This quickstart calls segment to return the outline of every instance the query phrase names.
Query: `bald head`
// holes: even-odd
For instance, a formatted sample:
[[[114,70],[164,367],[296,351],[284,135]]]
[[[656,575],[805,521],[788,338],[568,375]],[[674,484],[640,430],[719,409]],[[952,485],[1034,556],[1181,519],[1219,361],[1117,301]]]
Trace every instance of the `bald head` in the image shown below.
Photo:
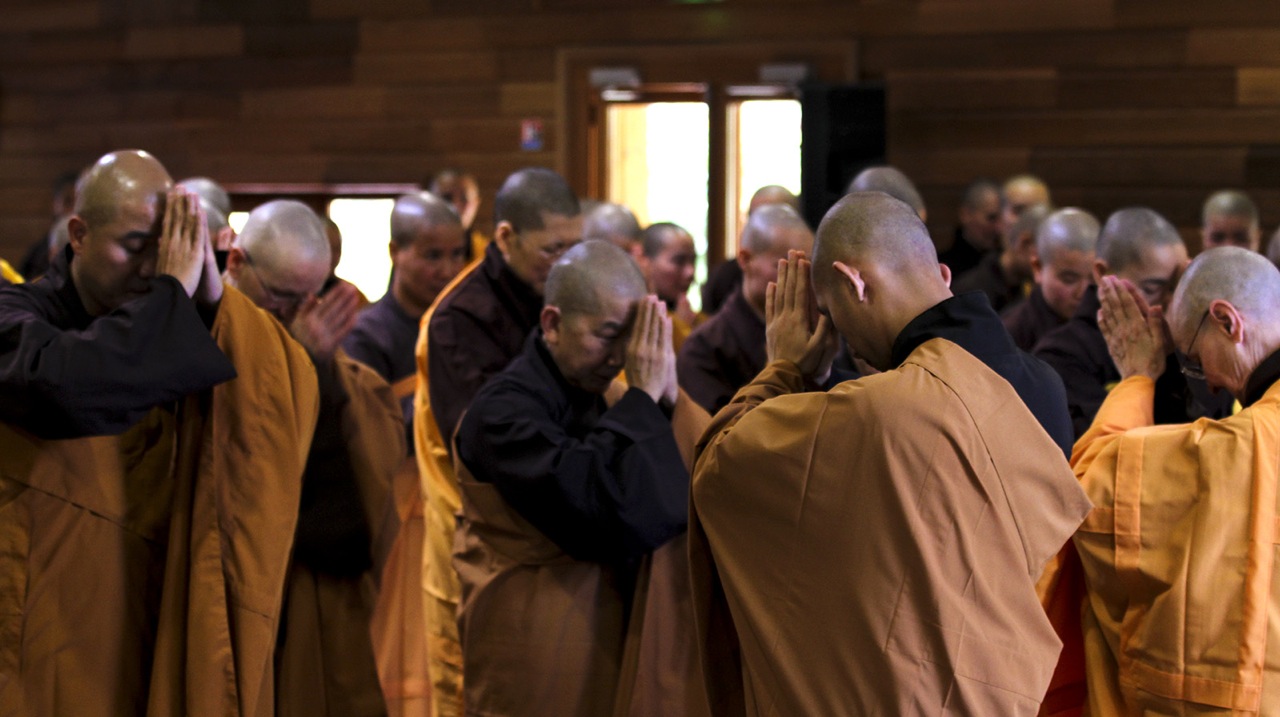
[[[629,254],[606,240],[587,240],[569,249],[553,266],[548,277],[544,297],[546,306],[558,308],[562,315],[599,314],[608,302],[619,300],[630,302],[638,301],[646,295],[646,281]]]
[[[409,247],[422,233],[438,227],[461,227],[461,222],[453,206],[442,198],[427,192],[418,192],[398,197],[391,213],[390,228],[392,243],[399,248]]]
[[[773,204],[760,207],[749,218],[740,238],[740,247],[755,253],[761,253],[779,249],[778,245],[784,232],[792,231],[809,233],[807,224],[794,208],[784,204]],[[784,253],[786,249],[796,247],[781,247]]]
[[[1063,252],[1080,252],[1091,256],[1095,254],[1100,227],[1096,218],[1086,211],[1076,208],[1064,208],[1051,213],[1040,223],[1035,236],[1037,254],[1041,264],[1052,265],[1055,256]]]
[[[293,264],[316,265],[328,268],[331,252],[324,222],[305,204],[292,200],[276,200],[260,205],[251,212],[236,242],[237,246],[250,254],[254,263],[270,270]]]
[[[799,200],[797,196],[786,188],[779,185],[766,185],[755,192],[749,202],[748,215],[752,214],[762,206],[777,204],[786,204],[799,212]]]
[[[223,187],[212,179],[205,177],[193,177],[179,181],[177,185],[198,195],[207,209],[211,207],[216,209],[224,216],[229,215],[233,209],[229,195]]]
[[[1277,229],[1271,237],[1268,243],[1266,257],[1274,264],[1280,267],[1280,229]]]
[[[1201,234],[1204,248],[1209,249],[1224,246],[1235,246],[1258,252],[1261,241],[1261,232],[1259,224],[1259,213],[1256,204],[1244,193],[1233,190],[1224,190],[1215,193],[1208,198],[1202,208],[1202,221]]]
[[[1152,247],[1185,246],[1180,235],[1170,222],[1153,210],[1143,207],[1132,207],[1119,210],[1111,215],[1101,230],[1097,244],[1097,258],[1106,263],[1108,270],[1115,273],[1121,272],[1143,261],[1144,251]]]
[[[936,249],[924,224],[911,206],[885,193],[879,192],[855,192],[844,197],[829,210],[819,227],[813,252],[814,272],[815,283],[835,279],[831,266],[834,262],[867,264],[882,267],[893,273],[921,272],[932,277],[938,275],[939,269]]]
[[[601,240],[608,241],[629,252],[634,252],[642,239],[640,225],[631,210],[620,204],[605,202],[596,206],[584,216],[583,229],[583,240]]]
[[[143,206],[157,207],[162,205],[163,195],[173,183],[167,171],[155,157],[142,150],[123,150],[104,155],[86,173],[76,199],[75,213],[91,228],[113,221],[123,208]]]
[[[860,192],[882,192],[909,205],[922,221],[928,217],[924,201],[914,184],[903,172],[893,166],[878,166],[865,169],[854,178],[847,189],[847,193]]]
[[[1005,183],[1002,189],[1005,199],[1012,207],[1015,214],[1020,213],[1022,209],[1035,204],[1052,204],[1049,189],[1043,180],[1031,174],[1022,174],[1009,178]]]
[[[1189,336],[1214,300],[1228,301],[1248,318],[1273,326],[1272,333],[1280,333],[1280,290],[1280,271],[1263,256],[1237,247],[1224,247],[1204,252],[1189,265],[1175,292],[1171,307],[1170,326],[1176,332]]]
[[[516,232],[527,230],[538,230],[546,228],[544,214],[556,215],[566,217],[577,217],[580,212],[578,197],[560,175],[550,169],[535,167],[519,170],[508,177],[500,188],[495,201],[495,223],[508,222]]]

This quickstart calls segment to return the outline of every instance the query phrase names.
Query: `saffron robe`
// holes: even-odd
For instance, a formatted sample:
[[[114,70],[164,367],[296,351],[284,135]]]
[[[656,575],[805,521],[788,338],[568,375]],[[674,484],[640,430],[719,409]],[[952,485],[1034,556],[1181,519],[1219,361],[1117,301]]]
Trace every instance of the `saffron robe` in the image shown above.
[[[109,435],[68,439],[43,439],[17,422],[0,424],[0,634],[0,713],[46,717],[271,715],[274,707],[273,655],[288,561],[297,519],[302,473],[318,408],[315,373],[305,353],[276,322],[229,286],[212,321],[212,338],[235,369],[237,378],[145,412],[131,426]],[[88,363],[60,364],[69,354],[90,361],[97,347],[104,363],[148,356],[148,347],[164,344],[139,317],[166,303],[190,308],[160,314],[171,332],[202,323],[178,283],[167,276],[153,282],[152,293],[77,330],[33,318],[19,325],[20,335],[40,338],[40,346],[19,345],[17,352],[46,361],[22,389],[35,392],[61,369],[72,385],[102,368]],[[71,429],[110,428],[141,407],[120,404],[91,415],[80,413]],[[60,411],[83,411],[83,397],[26,414],[37,428]],[[171,381],[167,368],[152,372],[152,392]],[[137,377],[137,370],[116,377],[112,394],[128,396],[120,382]],[[162,362],[184,367],[184,353],[170,352]],[[55,384],[44,392],[53,401],[60,397]],[[71,288],[66,274],[50,277]]]
[[[453,555],[463,589],[458,621],[465,665],[468,715],[683,715],[704,713],[692,634],[684,533],[687,516],[688,464],[695,439],[709,417],[682,393],[670,418],[645,393],[617,385],[613,402],[567,385],[535,331],[521,355],[480,391],[459,428],[457,443],[458,474],[463,502]]]
[[[1256,399],[1236,415],[1220,420],[1201,419],[1185,425],[1154,426],[1155,383],[1143,376],[1125,379],[1106,397],[1089,431],[1077,443],[1073,457],[1074,470],[1096,506],[1074,538],[1089,591],[1082,623],[1090,708],[1093,715],[1138,715],[1279,714],[1280,706],[1280,603],[1277,588],[1277,477],[1280,472],[1280,372],[1273,355],[1269,380],[1257,388]]]
[[[802,393],[805,383],[793,363],[772,363],[716,416],[702,440],[694,474],[690,542],[698,629],[712,712],[717,715],[810,714],[902,715],[915,714],[1035,715],[1061,646],[1037,599],[1034,585],[1045,564],[1067,540],[1090,508],[1059,450],[1007,382],[955,343],[936,337],[918,345],[897,369],[842,384],[824,393]]]
[[[370,368],[338,352],[331,363],[320,366],[321,410],[304,481],[298,536],[291,568],[277,658],[277,716],[355,717],[383,715],[387,712],[377,673],[370,628],[382,562],[374,547],[391,542],[380,534],[397,528],[390,495],[393,477],[404,461],[405,449],[401,411],[389,385]]]
[[[430,696],[434,717],[452,717],[462,714],[462,660],[457,631],[457,608],[461,589],[451,559],[456,517],[461,503],[451,455],[451,440],[460,417],[486,380],[503,369],[521,351],[526,337],[537,324],[543,302],[530,287],[519,280],[506,264],[495,243],[486,247],[483,260],[471,266],[446,287],[423,318],[417,351],[418,383],[415,399],[415,448],[422,485],[424,546],[422,556],[422,584],[425,591],[423,615],[427,633],[427,670],[430,680]]]

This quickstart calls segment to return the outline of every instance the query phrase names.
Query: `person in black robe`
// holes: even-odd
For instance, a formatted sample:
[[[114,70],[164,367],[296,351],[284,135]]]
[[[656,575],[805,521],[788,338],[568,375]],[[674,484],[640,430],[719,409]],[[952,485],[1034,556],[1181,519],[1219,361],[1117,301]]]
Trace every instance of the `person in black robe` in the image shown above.
[[[1020,349],[1031,351],[1042,336],[1062,325],[1074,315],[1091,281],[1099,227],[1097,220],[1087,212],[1076,208],[1064,208],[1049,215],[1036,231],[1036,255],[1031,262],[1036,284],[1026,301],[1015,304],[1003,313],[1002,320]]]
[[[737,389],[744,385],[764,367],[766,359],[763,314],[768,283],[776,279],[778,261],[786,257],[789,250],[808,250],[814,241],[812,232],[797,213],[788,205],[776,204],[762,207],[752,215],[742,233],[737,263],[742,267],[743,279],[740,287],[717,313],[691,333],[681,346],[677,366],[680,385],[696,403],[713,414],[730,400]]]
[[[1033,280],[1032,259],[1035,254],[1035,237],[1039,224],[1050,214],[1046,205],[1035,205],[1024,210],[1005,231],[1002,237],[1001,251],[984,256],[975,268],[955,278],[952,289],[957,294],[973,291],[981,291],[986,294],[993,308],[998,312],[1024,299],[1028,292],[1028,284]]]
[[[948,266],[954,276],[960,276],[977,266],[984,256],[993,253],[998,253],[1000,245],[1001,209],[1001,194],[999,186],[991,180],[981,179],[969,185],[964,194],[959,211],[959,222],[955,229],[951,245],[939,254],[939,262]]]
[[[486,380],[503,369],[520,352],[530,331],[537,326],[542,304],[542,292],[553,261],[582,239],[582,220],[577,197],[561,176],[547,169],[533,168],[517,171],[505,181],[495,200],[495,240],[488,245],[482,262],[439,300],[428,324],[428,368],[430,409],[447,444],[468,405]]]
[[[395,388],[403,411],[409,448],[412,453],[413,388],[417,370],[414,352],[421,318],[445,287],[463,267],[467,252],[467,240],[458,216],[445,201],[428,193],[417,193],[398,197],[390,218],[392,271],[389,290],[384,296],[361,313],[353,330],[343,341],[343,348],[350,357],[371,367]]]
[[[1126,208],[1109,217],[1098,238],[1094,280],[1099,282],[1104,275],[1116,275],[1138,287],[1149,307],[1166,305],[1176,285],[1178,275],[1187,259],[1186,247],[1176,229],[1160,215],[1147,208]],[[1096,284],[1088,288],[1074,316],[1062,326],[1046,334],[1035,347],[1034,354],[1058,371],[1067,389],[1069,411],[1077,439],[1088,429],[1108,392],[1121,378],[1109,354],[1105,340],[1097,324],[1097,314],[1100,306]],[[1180,358],[1170,353],[1167,367],[1156,384],[1155,423],[1186,423],[1200,417],[1220,418],[1230,414],[1232,400],[1228,394],[1213,395],[1203,381],[1187,378],[1180,372]]]
[[[209,334],[222,288],[214,270],[209,280],[203,256],[185,255],[185,264],[178,264],[177,251],[159,250],[162,198],[172,181],[156,159],[140,151],[108,154],[96,164],[69,225],[71,240],[43,278],[0,289],[0,415],[0,419],[46,439],[118,434],[132,427],[154,408],[234,378],[236,372]],[[194,196],[170,194],[171,211],[194,211]]]

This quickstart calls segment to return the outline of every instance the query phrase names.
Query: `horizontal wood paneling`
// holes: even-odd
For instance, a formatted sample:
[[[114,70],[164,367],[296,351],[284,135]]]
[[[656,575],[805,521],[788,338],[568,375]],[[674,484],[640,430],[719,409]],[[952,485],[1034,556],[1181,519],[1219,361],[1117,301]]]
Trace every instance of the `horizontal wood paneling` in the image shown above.
[[[530,163],[566,168],[581,150],[580,117],[564,103],[580,87],[564,78],[573,62],[643,65],[648,82],[700,81],[689,68],[713,66],[720,77],[755,78],[760,63],[814,57],[816,77],[847,77],[850,67],[889,88],[889,158],[917,179],[931,207],[931,228],[946,233],[963,186],[974,177],[1033,171],[1048,180],[1059,203],[1076,203],[1100,214],[1131,203],[1148,203],[1193,233],[1200,200],[1216,187],[1236,186],[1254,193],[1269,224],[1280,220],[1280,5],[1249,0],[1081,0],[1070,3],[1029,3],[1024,0],[735,0],[706,4],[678,4],[662,0],[286,0],[264,4],[246,0],[9,0],[0,19],[0,256],[16,257],[47,219],[49,181],[115,147],[140,146],[156,151],[176,175],[202,173],[230,182],[419,182],[446,164],[475,172],[487,207],[504,175]],[[519,150],[520,120],[542,121],[546,147],[537,153]],[[854,43],[859,51],[850,63],[839,50]]]

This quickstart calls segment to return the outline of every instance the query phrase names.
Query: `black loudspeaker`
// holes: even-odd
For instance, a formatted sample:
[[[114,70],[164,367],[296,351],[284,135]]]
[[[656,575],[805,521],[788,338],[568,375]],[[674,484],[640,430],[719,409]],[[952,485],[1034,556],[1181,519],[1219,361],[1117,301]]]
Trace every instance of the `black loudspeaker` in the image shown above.
[[[802,109],[802,160],[801,195],[803,214],[812,227],[816,228],[828,209],[843,195],[848,184],[857,173],[866,167],[885,164],[887,155],[885,87],[881,84],[833,85],[813,83],[801,86],[800,97]]]

